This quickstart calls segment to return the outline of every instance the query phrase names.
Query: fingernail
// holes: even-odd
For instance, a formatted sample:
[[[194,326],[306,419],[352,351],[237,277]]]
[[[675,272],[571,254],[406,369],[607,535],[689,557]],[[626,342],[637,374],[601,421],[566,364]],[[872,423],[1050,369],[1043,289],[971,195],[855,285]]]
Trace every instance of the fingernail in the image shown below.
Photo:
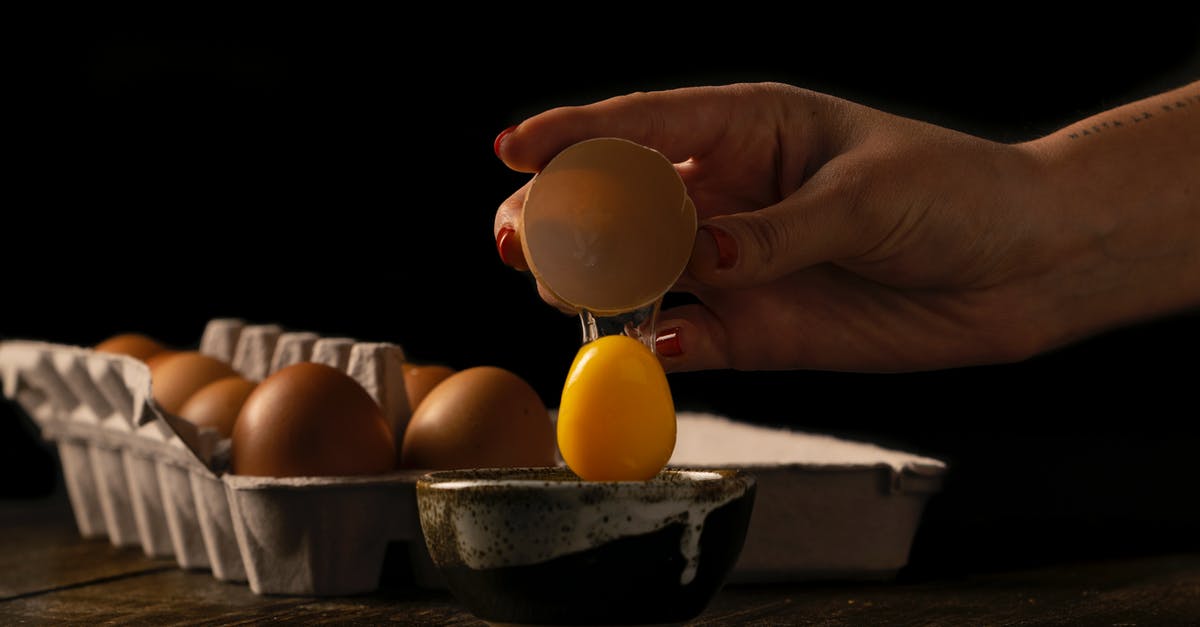
[[[499,158],[501,157],[500,152],[501,146],[504,138],[517,128],[517,125],[512,125],[500,132],[495,138],[493,146],[495,155]]]
[[[520,271],[524,271],[528,270],[528,266],[524,258],[519,239],[514,229],[510,227],[503,227],[499,232],[497,236],[496,243],[498,253],[503,263]]]
[[[732,267],[736,264],[738,256],[738,248],[737,243],[730,234],[723,230],[711,225],[700,226],[700,230],[707,233],[713,240],[717,249],[717,263],[716,267],[719,269],[727,269]]]
[[[679,337],[680,327],[673,327],[659,331],[656,338],[655,346],[657,354],[667,357],[676,357],[683,353]]]

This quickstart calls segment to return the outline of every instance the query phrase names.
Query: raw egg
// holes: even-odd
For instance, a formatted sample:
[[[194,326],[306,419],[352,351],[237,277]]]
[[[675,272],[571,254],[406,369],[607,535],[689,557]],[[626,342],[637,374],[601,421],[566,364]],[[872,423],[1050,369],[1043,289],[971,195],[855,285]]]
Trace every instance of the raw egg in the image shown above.
[[[184,351],[156,361],[151,366],[152,393],[154,398],[163,409],[173,414],[178,415],[186,401],[201,388],[216,380],[237,375],[230,365],[225,362],[195,351]]]
[[[98,344],[94,350],[105,353],[126,355],[145,362],[150,358],[167,350],[161,343],[145,335],[133,333],[127,333],[114,336]]]
[[[556,464],[553,426],[543,402],[530,385],[514,373],[495,367],[475,367],[457,373],[447,378],[430,391],[413,415],[402,441],[401,464],[407,468],[450,469],[493,467],[551,466]]]
[[[570,369],[563,391],[558,415],[557,436],[560,452],[569,468],[585,480],[608,481],[647,480],[659,473],[669,460],[675,446],[676,422],[673,401],[664,371],[655,356],[639,341],[624,335],[613,335],[600,338],[581,347]]]
[[[395,467],[395,451],[392,432],[381,409],[359,383],[343,372],[322,364],[302,362],[281,369],[261,382],[245,401],[234,425],[232,439],[232,460],[234,472],[245,475],[281,477],[367,475],[387,472]]]
[[[190,397],[179,411],[179,416],[197,425],[211,428],[219,432],[222,437],[230,437],[237,417],[243,404],[257,384],[240,376],[232,376],[217,380],[201,388]]]
[[[422,401],[434,387],[455,373],[453,369],[445,366],[437,365],[421,365],[405,364],[403,368],[406,391],[411,411],[415,412]]]

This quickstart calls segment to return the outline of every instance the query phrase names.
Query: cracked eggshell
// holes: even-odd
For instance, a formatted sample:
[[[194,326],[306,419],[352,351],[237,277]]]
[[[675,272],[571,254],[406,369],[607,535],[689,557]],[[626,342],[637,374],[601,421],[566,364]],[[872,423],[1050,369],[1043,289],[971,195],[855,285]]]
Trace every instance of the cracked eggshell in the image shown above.
[[[565,303],[604,315],[628,311],[654,303],[680,277],[690,257],[697,226],[696,212],[678,172],[665,156],[651,149],[623,139],[599,138],[579,142],[562,151],[534,178],[525,201],[521,225],[523,250],[531,270],[546,288]]]

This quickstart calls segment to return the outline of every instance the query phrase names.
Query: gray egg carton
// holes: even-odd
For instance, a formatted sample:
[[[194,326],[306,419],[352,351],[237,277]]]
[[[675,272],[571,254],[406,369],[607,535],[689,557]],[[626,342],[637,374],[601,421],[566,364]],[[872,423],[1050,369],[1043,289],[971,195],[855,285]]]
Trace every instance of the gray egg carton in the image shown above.
[[[67,491],[78,528],[84,538],[106,538],[116,547],[139,547],[150,558],[174,557],[182,569],[210,569],[216,579],[247,583],[259,594],[337,595],[367,592],[377,588],[388,543],[408,542],[413,578],[421,585],[440,588],[441,582],[427,555],[417,516],[414,489],[419,472],[401,471],[370,477],[295,478],[247,477],[227,473],[230,443],[211,429],[199,428],[159,407],[150,395],[150,369],[140,360],[76,347],[29,341],[0,342],[0,376],[5,396],[18,402],[58,450]],[[258,381],[279,369],[302,360],[324,363],[352,375],[380,405],[397,438],[401,438],[410,416],[403,376],[404,352],[399,345],[320,337],[308,332],[286,332],[276,325],[249,325],[231,318],[210,321],[200,341],[200,352],[230,362],[242,376]]]

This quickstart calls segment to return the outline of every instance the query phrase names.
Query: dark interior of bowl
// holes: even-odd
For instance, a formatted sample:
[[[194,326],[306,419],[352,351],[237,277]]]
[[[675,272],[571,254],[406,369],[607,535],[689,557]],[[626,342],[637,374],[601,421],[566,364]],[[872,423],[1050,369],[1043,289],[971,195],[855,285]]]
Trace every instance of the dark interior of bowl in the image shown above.
[[[439,566],[453,594],[480,618],[491,622],[537,624],[632,624],[683,622],[700,614],[725,581],[741,551],[754,501],[754,485],[750,485],[744,494],[711,511],[703,522],[699,543],[701,557],[694,577],[686,584],[680,582],[686,561],[680,549],[686,525],[696,522],[676,522],[649,533],[618,538],[595,547],[534,564],[483,569],[474,569],[458,563]]]

